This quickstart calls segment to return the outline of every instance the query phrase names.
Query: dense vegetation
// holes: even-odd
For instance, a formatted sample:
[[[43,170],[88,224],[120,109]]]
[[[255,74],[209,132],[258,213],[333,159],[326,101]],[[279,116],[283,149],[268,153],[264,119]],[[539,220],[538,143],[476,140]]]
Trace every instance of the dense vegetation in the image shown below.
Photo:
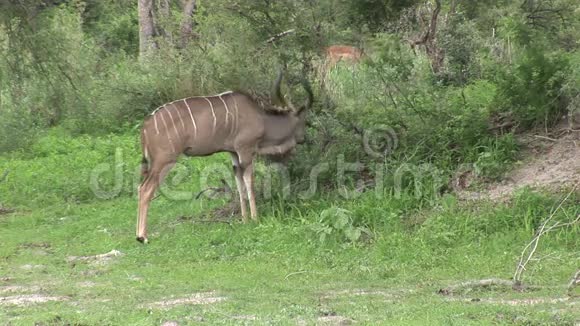
[[[347,160],[366,160],[357,132],[374,128],[379,124],[391,127],[398,138],[398,147],[388,161],[434,164],[445,171],[453,170],[460,163],[477,162],[484,174],[496,177],[500,164],[513,159],[514,147],[510,134],[537,126],[548,127],[577,105],[580,55],[578,51],[579,15],[576,1],[488,1],[443,3],[434,35],[424,44],[417,43],[428,30],[435,3],[407,0],[349,2],[345,1],[291,1],[232,3],[225,1],[199,2],[193,18],[195,37],[184,45],[177,42],[182,17],[179,4],[170,2],[172,15],[158,17],[157,49],[139,61],[138,35],[139,31],[136,3],[111,1],[31,1],[2,6],[1,74],[0,151],[26,150],[49,127],[60,126],[72,134],[98,135],[134,130],[146,113],[165,101],[197,94],[210,94],[229,89],[267,91],[278,66],[285,62],[294,76],[304,72],[318,85],[326,78],[326,87],[318,89],[318,106],[311,116],[312,147],[316,152],[304,150],[314,162],[349,147]],[[324,77],[317,73],[322,64],[323,48],[333,44],[347,44],[362,47],[367,57],[351,74],[343,69]],[[268,43],[268,38],[290,29],[296,32]]]
[[[465,306],[463,300],[448,301],[434,294],[435,289],[466,278],[511,277],[517,256],[540,224],[559,204],[559,194],[520,191],[511,201],[463,203],[453,195],[454,176],[468,170],[481,182],[497,180],[519,157],[518,134],[536,128],[546,131],[580,108],[580,5],[574,0],[463,1],[399,0],[363,0],[199,1],[192,12],[191,31],[184,35],[185,7],[190,1],[154,1],[156,14],[151,48],[140,47],[138,1],[90,0],[29,0],[0,2],[0,298],[6,297],[1,277],[17,275],[18,283],[41,284],[45,292],[65,296],[71,301],[5,309],[0,300],[0,323],[9,319],[15,324],[157,324],[171,318],[192,324],[192,311],[178,306],[166,314],[142,305],[171,296],[215,289],[229,298],[218,308],[194,308],[194,313],[213,323],[252,323],[231,318],[242,313],[256,316],[256,324],[310,322],[336,313],[369,323],[465,324],[470,323],[571,324],[580,317],[572,304],[534,309],[493,305]],[[208,187],[220,187],[222,178],[234,185],[226,156],[181,161],[173,170],[151,212],[153,246],[137,247],[133,235],[140,156],[138,132],[144,117],[162,103],[179,98],[239,89],[266,97],[280,65],[287,68],[285,91],[297,102],[304,97],[298,80],[305,75],[313,85],[317,101],[308,116],[308,142],[300,147],[287,169],[292,191],[285,187],[282,167],[265,162],[257,167],[261,224],[205,224],[209,217],[227,218],[233,211],[223,210],[236,196],[196,199],[196,194]],[[579,232],[578,225],[553,232],[541,245],[546,258],[527,273],[526,283],[549,286],[529,295],[557,296],[578,265]],[[328,70],[324,48],[338,44],[363,48],[363,58],[356,66],[343,62]],[[88,266],[63,263],[70,257],[106,252],[115,248],[126,254],[117,265]],[[330,291],[362,289],[398,289],[367,302],[366,297],[320,299]],[[577,192],[554,215],[554,221],[569,222],[580,213]],[[82,282],[97,282],[96,287],[79,288]],[[525,297],[529,294],[509,293],[509,299]],[[400,302],[384,307],[385,299]]]

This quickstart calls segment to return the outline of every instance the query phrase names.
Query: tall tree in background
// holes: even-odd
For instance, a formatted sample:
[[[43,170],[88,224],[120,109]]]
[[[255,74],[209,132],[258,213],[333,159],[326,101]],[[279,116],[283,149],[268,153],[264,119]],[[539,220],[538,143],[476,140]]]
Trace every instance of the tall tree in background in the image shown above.
[[[158,45],[154,38],[155,36],[155,25],[153,17],[154,17],[153,12],[154,8],[153,4],[153,0],[139,0],[138,3],[139,29],[139,53],[140,57],[143,57],[149,52],[153,49],[157,49]]]
[[[168,44],[174,46],[184,48],[193,39],[197,38],[197,34],[193,31],[195,24],[193,17],[197,8],[197,0],[186,0],[180,1],[181,8],[179,8],[183,13],[182,19],[179,28],[179,40],[174,39],[173,35],[175,34],[177,27],[175,20],[172,14],[172,2],[168,0],[138,0],[139,26],[139,47],[140,57],[142,57],[152,50],[158,49],[160,45],[157,38],[161,38]]]
[[[426,8],[418,7],[418,13],[419,21],[423,30],[421,35],[417,38],[409,41],[410,44],[414,52],[417,46],[423,46],[427,55],[430,59],[433,72],[437,74],[441,71],[444,61],[444,53],[437,43],[437,27],[439,16],[441,9],[441,0],[435,0],[435,6],[433,9],[429,9],[428,3]],[[456,3],[452,2],[452,9],[454,12]]]
[[[180,29],[181,35],[180,46],[184,47],[193,39],[197,38],[197,34],[193,32],[193,28],[195,24],[193,17],[197,8],[197,0],[188,0],[184,2],[183,9],[183,18]]]

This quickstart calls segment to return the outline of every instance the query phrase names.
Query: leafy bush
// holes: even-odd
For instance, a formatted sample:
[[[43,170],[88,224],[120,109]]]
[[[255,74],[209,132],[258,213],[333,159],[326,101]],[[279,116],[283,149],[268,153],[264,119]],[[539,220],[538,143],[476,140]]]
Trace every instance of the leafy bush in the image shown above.
[[[562,105],[562,88],[569,69],[567,57],[560,53],[547,53],[542,49],[531,47],[526,49],[513,70],[506,70],[499,83],[500,94],[496,101],[497,110],[511,112],[519,125],[523,128],[528,128],[539,125],[550,126],[557,122],[565,111],[566,107]]]
[[[327,239],[332,238],[336,241],[342,242],[347,241],[354,243],[360,240],[363,234],[370,235],[370,231],[364,227],[354,225],[355,221],[352,216],[352,212],[338,207],[332,207],[321,211],[319,221],[312,225],[312,230],[318,235],[320,242],[324,243]]]

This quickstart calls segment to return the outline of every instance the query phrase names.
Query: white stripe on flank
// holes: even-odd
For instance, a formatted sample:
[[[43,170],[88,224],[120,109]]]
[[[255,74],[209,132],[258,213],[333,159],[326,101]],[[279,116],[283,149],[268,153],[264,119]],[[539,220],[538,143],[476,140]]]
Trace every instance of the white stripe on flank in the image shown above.
[[[194,135],[196,139],[197,137],[197,127],[193,116],[190,108],[187,102],[187,99],[183,99],[184,102],[188,109],[189,114],[191,118],[194,129]]]
[[[170,116],[174,130],[175,130],[176,134],[176,135],[174,136],[179,137],[180,134],[179,133],[175,125],[175,122],[169,109],[166,110]]]
[[[232,129],[232,133],[235,134],[236,134],[238,130],[239,120],[239,109],[234,95],[232,98],[234,102],[234,106],[235,114],[233,117],[234,123],[234,125]]]
[[[233,93],[233,91],[225,91],[225,92],[215,95],[217,96],[221,96]]]
[[[156,116],[153,116],[154,120],[155,130],[156,128],[156,133],[158,136],[159,132],[158,125],[157,123]]]
[[[166,104],[172,104],[177,102],[186,100],[196,98],[214,97],[220,96],[228,94],[234,93],[233,91],[229,90],[230,91],[226,91],[219,94],[208,96],[193,96],[176,100],[168,103]]]
[[[156,113],[163,109],[168,105],[173,105],[177,111],[183,128],[185,127],[183,120],[178,108],[173,104],[179,101],[183,101],[187,107],[194,126],[194,132],[197,136],[197,128],[196,123],[193,117],[191,109],[187,102],[188,99],[199,98],[204,98],[210,105],[212,111],[212,115],[214,119],[213,128],[213,134],[215,134],[215,130],[217,122],[217,118],[215,112],[212,102],[208,98],[208,96],[193,96],[173,101],[163,105],[155,109],[151,114],[151,116],[154,116],[154,122],[157,135],[160,133],[156,117]],[[226,111],[226,126],[229,120],[228,117],[228,113],[231,114],[234,120],[237,118],[237,102],[236,105],[236,115],[230,112],[225,101],[220,96],[231,94],[235,92],[230,90],[221,93],[210,97],[220,97],[220,100],[224,103]],[[171,114],[167,108],[167,110],[171,117]],[[234,101],[235,104],[235,98]]]
[[[174,145],[169,132],[166,122],[163,115],[161,113],[161,117],[163,122],[165,126],[165,130],[166,130],[169,141],[171,146],[174,153],[176,152]]]
[[[209,99],[207,97],[203,97],[210,105],[211,110],[212,112],[213,118],[213,122],[212,135],[215,135],[215,130],[217,122],[217,120],[214,109],[213,105]]]
[[[159,131],[157,122],[155,114],[161,109],[165,106],[161,106],[157,108],[151,113],[152,114],[150,115],[154,117],[154,121],[156,132],[156,134],[159,134]]]
[[[226,103],[220,94],[219,96],[218,96],[220,100],[221,100],[224,105],[226,111],[225,118],[226,116],[225,123],[226,128],[228,124],[228,117],[230,114],[228,107]]]
[[[180,122],[181,122],[182,126],[182,127],[185,133],[185,126],[181,115],[180,112],[179,108],[173,104],[171,105],[174,107],[178,114]]]

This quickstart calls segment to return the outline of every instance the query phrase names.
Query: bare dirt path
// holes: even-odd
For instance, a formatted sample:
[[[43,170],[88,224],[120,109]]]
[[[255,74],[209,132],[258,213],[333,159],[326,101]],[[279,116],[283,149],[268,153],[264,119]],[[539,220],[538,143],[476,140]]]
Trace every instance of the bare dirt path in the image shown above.
[[[507,200],[515,192],[525,187],[530,187],[535,189],[558,190],[572,186],[580,182],[580,132],[567,128],[567,124],[562,124],[562,126],[553,130],[548,135],[532,132],[518,136],[518,141],[523,147],[522,155],[524,159],[499,182],[489,184],[481,191],[474,191],[462,190],[458,191],[458,196],[463,199],[474,199]]]

